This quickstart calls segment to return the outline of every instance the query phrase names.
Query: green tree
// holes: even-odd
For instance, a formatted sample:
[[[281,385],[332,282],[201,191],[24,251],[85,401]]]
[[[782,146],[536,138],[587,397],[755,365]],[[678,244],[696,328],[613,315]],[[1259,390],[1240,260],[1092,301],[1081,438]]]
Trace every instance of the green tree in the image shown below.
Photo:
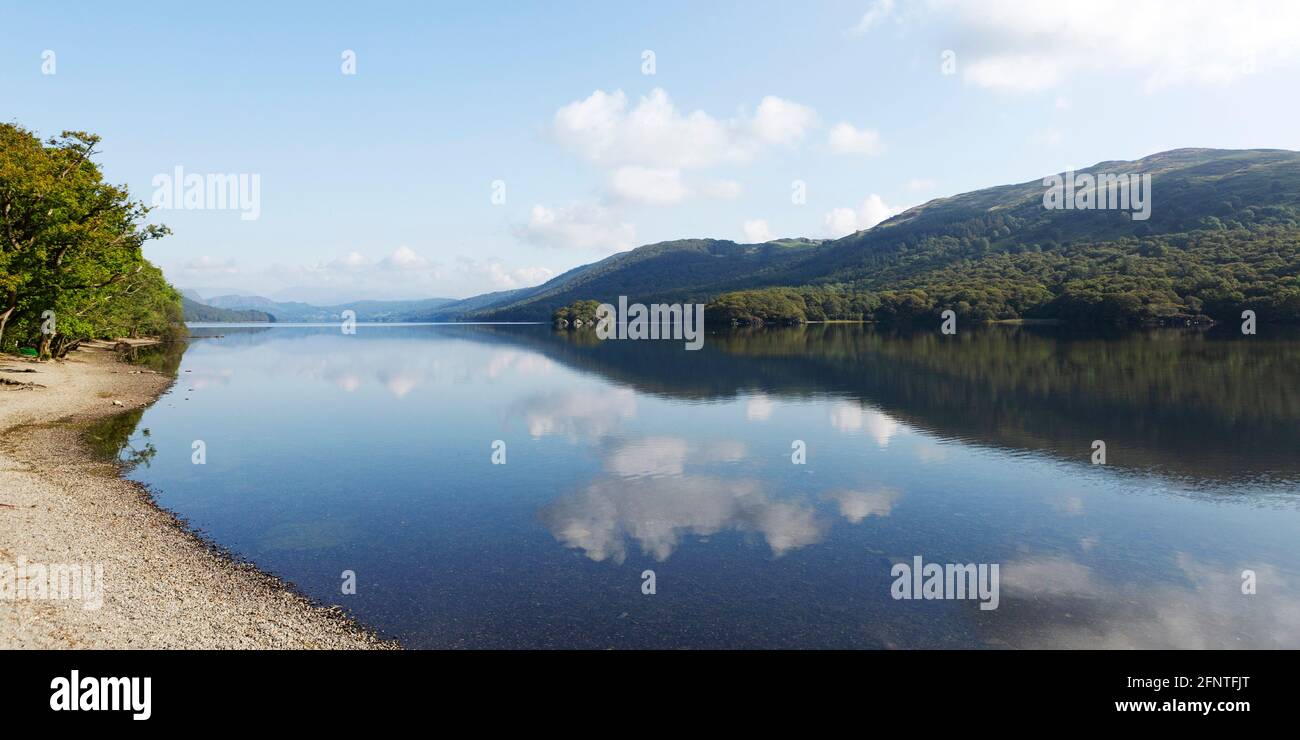
[[[108,184],[93,159],[100,137],[85,132],[67,131],[44,142],[21,126],[0,123],[0,349],[22,342],[35,342],[42,357],[61,356],[86,338],[161,333],[180,320],[180,298],[142,254],[143,243],[170,233],[165,226],[144,223],[149,210],[142,202],[132,201],[126,187]],[[52,310],[54,331],[41,331],[50,325],[42,316]]]

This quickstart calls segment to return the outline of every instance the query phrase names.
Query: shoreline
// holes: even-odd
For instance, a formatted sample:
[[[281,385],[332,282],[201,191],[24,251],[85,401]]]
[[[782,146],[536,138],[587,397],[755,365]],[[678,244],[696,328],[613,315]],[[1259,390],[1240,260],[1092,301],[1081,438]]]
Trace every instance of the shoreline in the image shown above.
[[[0,574],[16,585],[17,565],[38,566],[80,565],[88,577],[81,598],[23,597],[0,581],[0,649],[394,649],[398,644],[378,637],[339,608],[317,604],[280,579],[231,556],[187,527],[177,516],[159,506],[144,485],[122,478],[120,466],[95,456],[84,436],[88,425],[114,415],[149,407],[176,381],[172,377],[119,361],[112,342],[93,342],[71,353],[65,361],[39,363],[9,356],[0,357],[0,398]]]

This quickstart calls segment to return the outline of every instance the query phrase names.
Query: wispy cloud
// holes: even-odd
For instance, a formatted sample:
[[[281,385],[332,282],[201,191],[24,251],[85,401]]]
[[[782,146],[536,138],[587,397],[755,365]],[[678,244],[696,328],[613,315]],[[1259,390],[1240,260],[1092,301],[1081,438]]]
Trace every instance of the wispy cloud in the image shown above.
[[[1051,3],[1038,0],[916,0],[903,9],[889,0],[880,0],[872,5],[852,31],[865,34],[891,16],[902,21],[936,26],[945,46],[957,51],[964,80],[981,87],[1010,92],[1033,92],[1054,88],[1076,76],[1120,72],[1133,73],[1147,90],[1187,83],[1226,83],[1288,61],[1300,54],[1300,5],[1290,0],[1245,0],[1228,4],[1213,0],[1096,0],[1086,3]]]
[[[828,144],[831,151],[840,154],[867,155],[874,155],[883,151],[880,136],[877,131],[870,129],[859,129],[848,123],[842,122],[832,128],[829,133]]]
[[[563,206],[551,207],[540,204],[534,205],[531,210],[528,222],[517,229],[517,234],[526,241],[539,245],[562,249],[574,249],[608,254],[629,249],[634,246],[636,231],[635,226],[629,222],[616,210],[594,202],[576,202]]]

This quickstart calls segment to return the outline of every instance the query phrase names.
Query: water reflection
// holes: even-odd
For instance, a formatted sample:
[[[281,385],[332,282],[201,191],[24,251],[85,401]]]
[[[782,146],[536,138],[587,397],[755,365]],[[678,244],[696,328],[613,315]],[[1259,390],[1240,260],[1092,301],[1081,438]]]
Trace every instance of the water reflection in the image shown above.
[[[727,479],[701,475],[683,475],[671,478],[599,478],[575,494],[562,497],[543,509],[541,517],[557,540],[567,547],[581,549],[591,560],[625,562],[628,539],[637,543],[642,552],[664,562],[685,536],[707,537],[728,529],[759,534],[775,556],[821,541],[824,528],[813,509],[801,502],[774,500],[758,481]]]
[[[1294,452],[1300,439],[1300,335],[1258,336],[1247,341],[1226,331],[1164,329],[1119,336],[1073,336],[1061,330],[1021,327],[993,327],[946,339],[931,332],[898,333],[857,326],[825,325],[711,335],[702,353],[663,352],[652,342],[583,343],[568,336],[518,333],[513,338],[547,356],[643,393],[684,400],[745,398],[745,420],[766,422],[782,401],[799,402],[830,395],[846,399],[828,410],[832,426],[848,433],[862,432],[884,447],[903,424],[943,438],[1088,462],[1092,440],[1107,440],[1109,465],[1212,484],[1248,479],[1293,481],[1300,477],[1300,456]],[[476,327],[483,335],[510,336],[499,327]]]
[[[749,421],[756,422],[763,422],[767,421],[771,418],[775,405],[772,399],[763,394],[756,394],[747,400],[745,408],[746,417]]]
[[[571,439],[597,440],[610,434],[636,415],[636,395],[627,388],[599,393],[575,391],[548,392],[527,397],[513,404],[509,410],[509,416],[522,419],[531,437],[558,435]]]
[[[956,339],[835,325],[710,335],[702,352],[683,352],[679,343],[603,342],[542,326],[362,326],[350,337],[333,327],[221,328],[192,344],[177,378],[188,403],[161,403],[99,436],[157,452],[133,474],[218,543],[417,647],[1205,647],[1300,647],[1300,341],[1283,337],[1234,338],[1186,331],[1080,338],[1017,328],[971,331]],[[963,602],[893,601],[890,566],[919,554],[929,562],[1002,563],[1002,599],[994,612]],[[338,596],[338,572],[364,573],[366,587],[347,600]],[[639,592],[643,568],[657,568],[661,591],[652,600]],[[190,443],[198,437],[209,443],[208,465],[190,465]],[[1090,465],[1093,439],[1107,440],[1108,465]],[[1242,594],[1241,571],[1257,573],[1259,594]],[[492,464],[493,441],[508,444],[509,464]],[[791,441],[806,442],[807,464],[793,464]]]
[[[374,326],[361,325],[357,334],[347,336],[348,345],[336,344],[340,333],[337,326],[267,327],[199,327],[192,330],[194,341],[217,345],[239,357],[240,367],[273,376],[292,376],[304,381],[331,385],[347,393],[354,393],[368,386],[382,388],[393,398],[402,399],[424,386],[444,381],[466,383],[476,378],[501,379],[513,375],[538,375],[550,372],[555,363],[537,352],[506,347],[483,354],[464,355],[453,352],[444,355],[410,352],[410,338],[422,335],[428,327]],[[191,387],[200,388],[214,384],[227,384],[234,371],[231,367],[203,367],[183,379]],[[286,340],[293,342],[293,352],[261,353],[259,349],[263,344]]]
[[[848,434],[863,432],[873,439],[881,447],[886,447],[899,428],[899,424],[889,416],[874,409],[865,407],[857,403],[838,403],[829,410],[830,423],[835,429]]]
[[[839,490],[826,494],[825,498],[837,504],[839,513],[850,523],[857,524],[869,517],[887,517],[901,495],[899,491],[884,486],[873,490]]]
[[[711,463],[734,463],[745,459],[748,454],[746,444],[735,440],[708,440],[701,442],[692,442],[684,437],[648,437],[624,441],[614,446],[605,456],[605,470],[622,477],[665,476],[682,475],[687,465],[701,465]]]
[[[1084,649],[1169,649],[1296,648],[1300,613],[1300,596],[1295,579],[1269,564],[1256,564],[1252,569],[1269,587],[1252,596],[1242,594],[1242,568],[1201,561],[1183,552],[1171,558],[1183,582],[1151,582],[1147,579],[1111,580],[1069,557],[1053,556],[1011,562],[1002,569],[1002,588],[1007,600],[1005,618],[988,623],[992,638],[1021,648]]]

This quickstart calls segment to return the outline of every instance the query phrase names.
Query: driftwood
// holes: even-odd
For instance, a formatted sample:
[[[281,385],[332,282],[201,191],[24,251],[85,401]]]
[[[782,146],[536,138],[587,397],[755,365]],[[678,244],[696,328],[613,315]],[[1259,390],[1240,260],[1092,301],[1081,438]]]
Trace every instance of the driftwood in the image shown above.
[[[45,388],[46,386],[36,383],[16,381],[5,378],[0,378],[0,385],[20,388],[24,389]]]

